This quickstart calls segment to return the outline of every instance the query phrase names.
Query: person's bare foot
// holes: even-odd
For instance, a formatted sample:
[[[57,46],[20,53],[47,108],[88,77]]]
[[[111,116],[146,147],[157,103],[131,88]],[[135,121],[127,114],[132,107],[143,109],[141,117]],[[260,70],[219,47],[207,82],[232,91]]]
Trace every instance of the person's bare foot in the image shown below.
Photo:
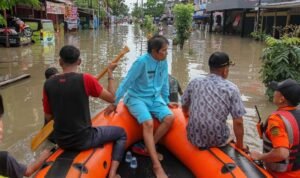
[[[158,167],[153,166],[153,171],[156,177],[157,178],[168,178],[168,177],[165,172],[161,166],[156,166]]]
[[[109,175],[109,178],[120,178],[122,177],[118,174],[113,174],[115,175]]]
[[[157,151],[157,156],[159,161],[162,161],[164,158],[162,154],[158,152]]]

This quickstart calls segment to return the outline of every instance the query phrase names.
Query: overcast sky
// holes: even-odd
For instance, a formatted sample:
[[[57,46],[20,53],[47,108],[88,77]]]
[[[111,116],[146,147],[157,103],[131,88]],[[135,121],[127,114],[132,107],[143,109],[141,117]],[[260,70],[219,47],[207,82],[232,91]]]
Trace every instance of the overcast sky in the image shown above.
[[[125,3],[130,9],[133,8],[133,4],[137,2],[137,0],[125,0]],[[139,4],[139,6],[142,0],[138,0]],[[143,0],[143,4],[144,3],[148,0]]]

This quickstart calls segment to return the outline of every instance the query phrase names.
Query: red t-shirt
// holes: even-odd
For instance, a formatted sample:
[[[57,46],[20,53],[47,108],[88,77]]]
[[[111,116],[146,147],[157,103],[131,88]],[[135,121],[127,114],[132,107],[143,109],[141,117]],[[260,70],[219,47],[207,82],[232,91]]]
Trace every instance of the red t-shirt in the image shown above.
[[[103,89],[102,85],[100,85],[98,81],[97,81],[95,77],[89,74],[84,73],[83,76],[84,85],[87,96],[98,97],[99,97]],[[52,112],[49,104],[48,97],[44,89],[43,92],[43,103],[44,113],[52,115]],[[62,73],[61,75],[63,75]]]

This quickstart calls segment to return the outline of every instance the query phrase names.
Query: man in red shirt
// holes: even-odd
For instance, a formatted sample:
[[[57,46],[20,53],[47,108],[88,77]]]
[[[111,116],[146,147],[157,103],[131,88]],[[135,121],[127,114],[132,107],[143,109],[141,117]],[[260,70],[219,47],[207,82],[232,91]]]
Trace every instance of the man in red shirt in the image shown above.
[[[48,121],[54,118],[54,137],[57,144],[62,148],[68,150],[75,150],[79,151],[91,148],[99,147],[105,143],[108,142],[114,141],[114,146],[112,156],[113,159],[110,172],[108,178],[115,178],[120,177],[116,173],[119,164],[122,159],[127,138],[124,129],[120,127],[110,126],[92,127],[89,106],[89,96],[97,97],[111,103],[115,102],[115,95],[114,80],[112,72],[115,68],[117,64],[111,64],[108,68],[108,89],[104,89],[92,75],[85,73],[78,73],[77,70],[81,62],[80,56],[80,52],[75,46],[67,45],[60,50],[60,65],[63,70],[63,72],[48,79],[44,84],[43,101],[44,111],[46,120]]]
[[[299,177],[300,173],[300,145],[299,147],[300,137],[299,131],[300,125],[300,110],[296,108],[300,101],[300,86],[295,80],[288,79],[279,83],[275,82],[271,83],[270,87],[275,90],[274,94],[273,103],[278,107],[277,111],[273,112],[269,117],[263,127],[262,134],[263,132],[263,153],[252,151],[250,155],[255,160],[259,160],[263,161],[266,168],[274,177],[279,178],[294,178]]]

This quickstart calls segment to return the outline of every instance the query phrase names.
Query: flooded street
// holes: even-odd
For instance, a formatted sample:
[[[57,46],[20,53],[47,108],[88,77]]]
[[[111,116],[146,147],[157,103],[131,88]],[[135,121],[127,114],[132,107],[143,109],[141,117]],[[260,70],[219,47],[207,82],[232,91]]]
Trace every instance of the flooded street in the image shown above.
[[[58,65],[58,53],[61,47],[66,44],[71,44],[80,48],[82,61],[80,71],[97,75],[121,50],[126,45],[130,48],[130,52],[125,55],[115,73],[116,82],[118,83],[126,74],[129,68],[136,58],[147,50],[146,36],[137,26],[131,25],[121,25],[111,27],[110,29],[90,30],[68,33],[64,37],[57,36],[56,42],[55,46],[42,46],[39,44],[35,44],[28,46],[13,48],[0,48],[1,59],[0,60],[0,79],[7,78],[23,74],[30,74],[31,77],[0,88],[4,101],[5,112],[4,119],[4,138],[3,142],[0,146],[0,150],[7,150],[19,160],[24,163],[31,162],[33,154],[30,149],[30,143],[33,136],[42,126],[44,122],[42,104],[42,89],[45,78],[44,73],[45,69],[51,66],[57,67],[61,70]],[[229,79],[239,87],[247,112],[244,123],[245,127],[245,141],[251,149],[261,150],[261,141],[259,140],[255,125],[258,119],[253,105],[257,105],[263,120],[275,107],[267,99],[264,95],[264,87],[259,77],[259,72],[261,65],[260,56],[264,47],[262,43],[257,42],[251,39],[244,39],[237,36],[224,36],[220,34],[211,34],[200,31],[194,31],[189,40],[185,45],[182,51],[177,47],[170,44],[168,52],[168,56],[169,70],[179,81],[183,89],[185,89],[189,81],[195,77],[209,73],[208,63],[208,59],[211,54],[216,51],[225,51],[236,64],[230,71]],[[91,112],[94,113],[107,105],[98,99],[91,101]],[[165,34],[168,39],[172,39],[173,31],[172,27],[165,27]],[[99,81],[106,87],[106,77]]]

